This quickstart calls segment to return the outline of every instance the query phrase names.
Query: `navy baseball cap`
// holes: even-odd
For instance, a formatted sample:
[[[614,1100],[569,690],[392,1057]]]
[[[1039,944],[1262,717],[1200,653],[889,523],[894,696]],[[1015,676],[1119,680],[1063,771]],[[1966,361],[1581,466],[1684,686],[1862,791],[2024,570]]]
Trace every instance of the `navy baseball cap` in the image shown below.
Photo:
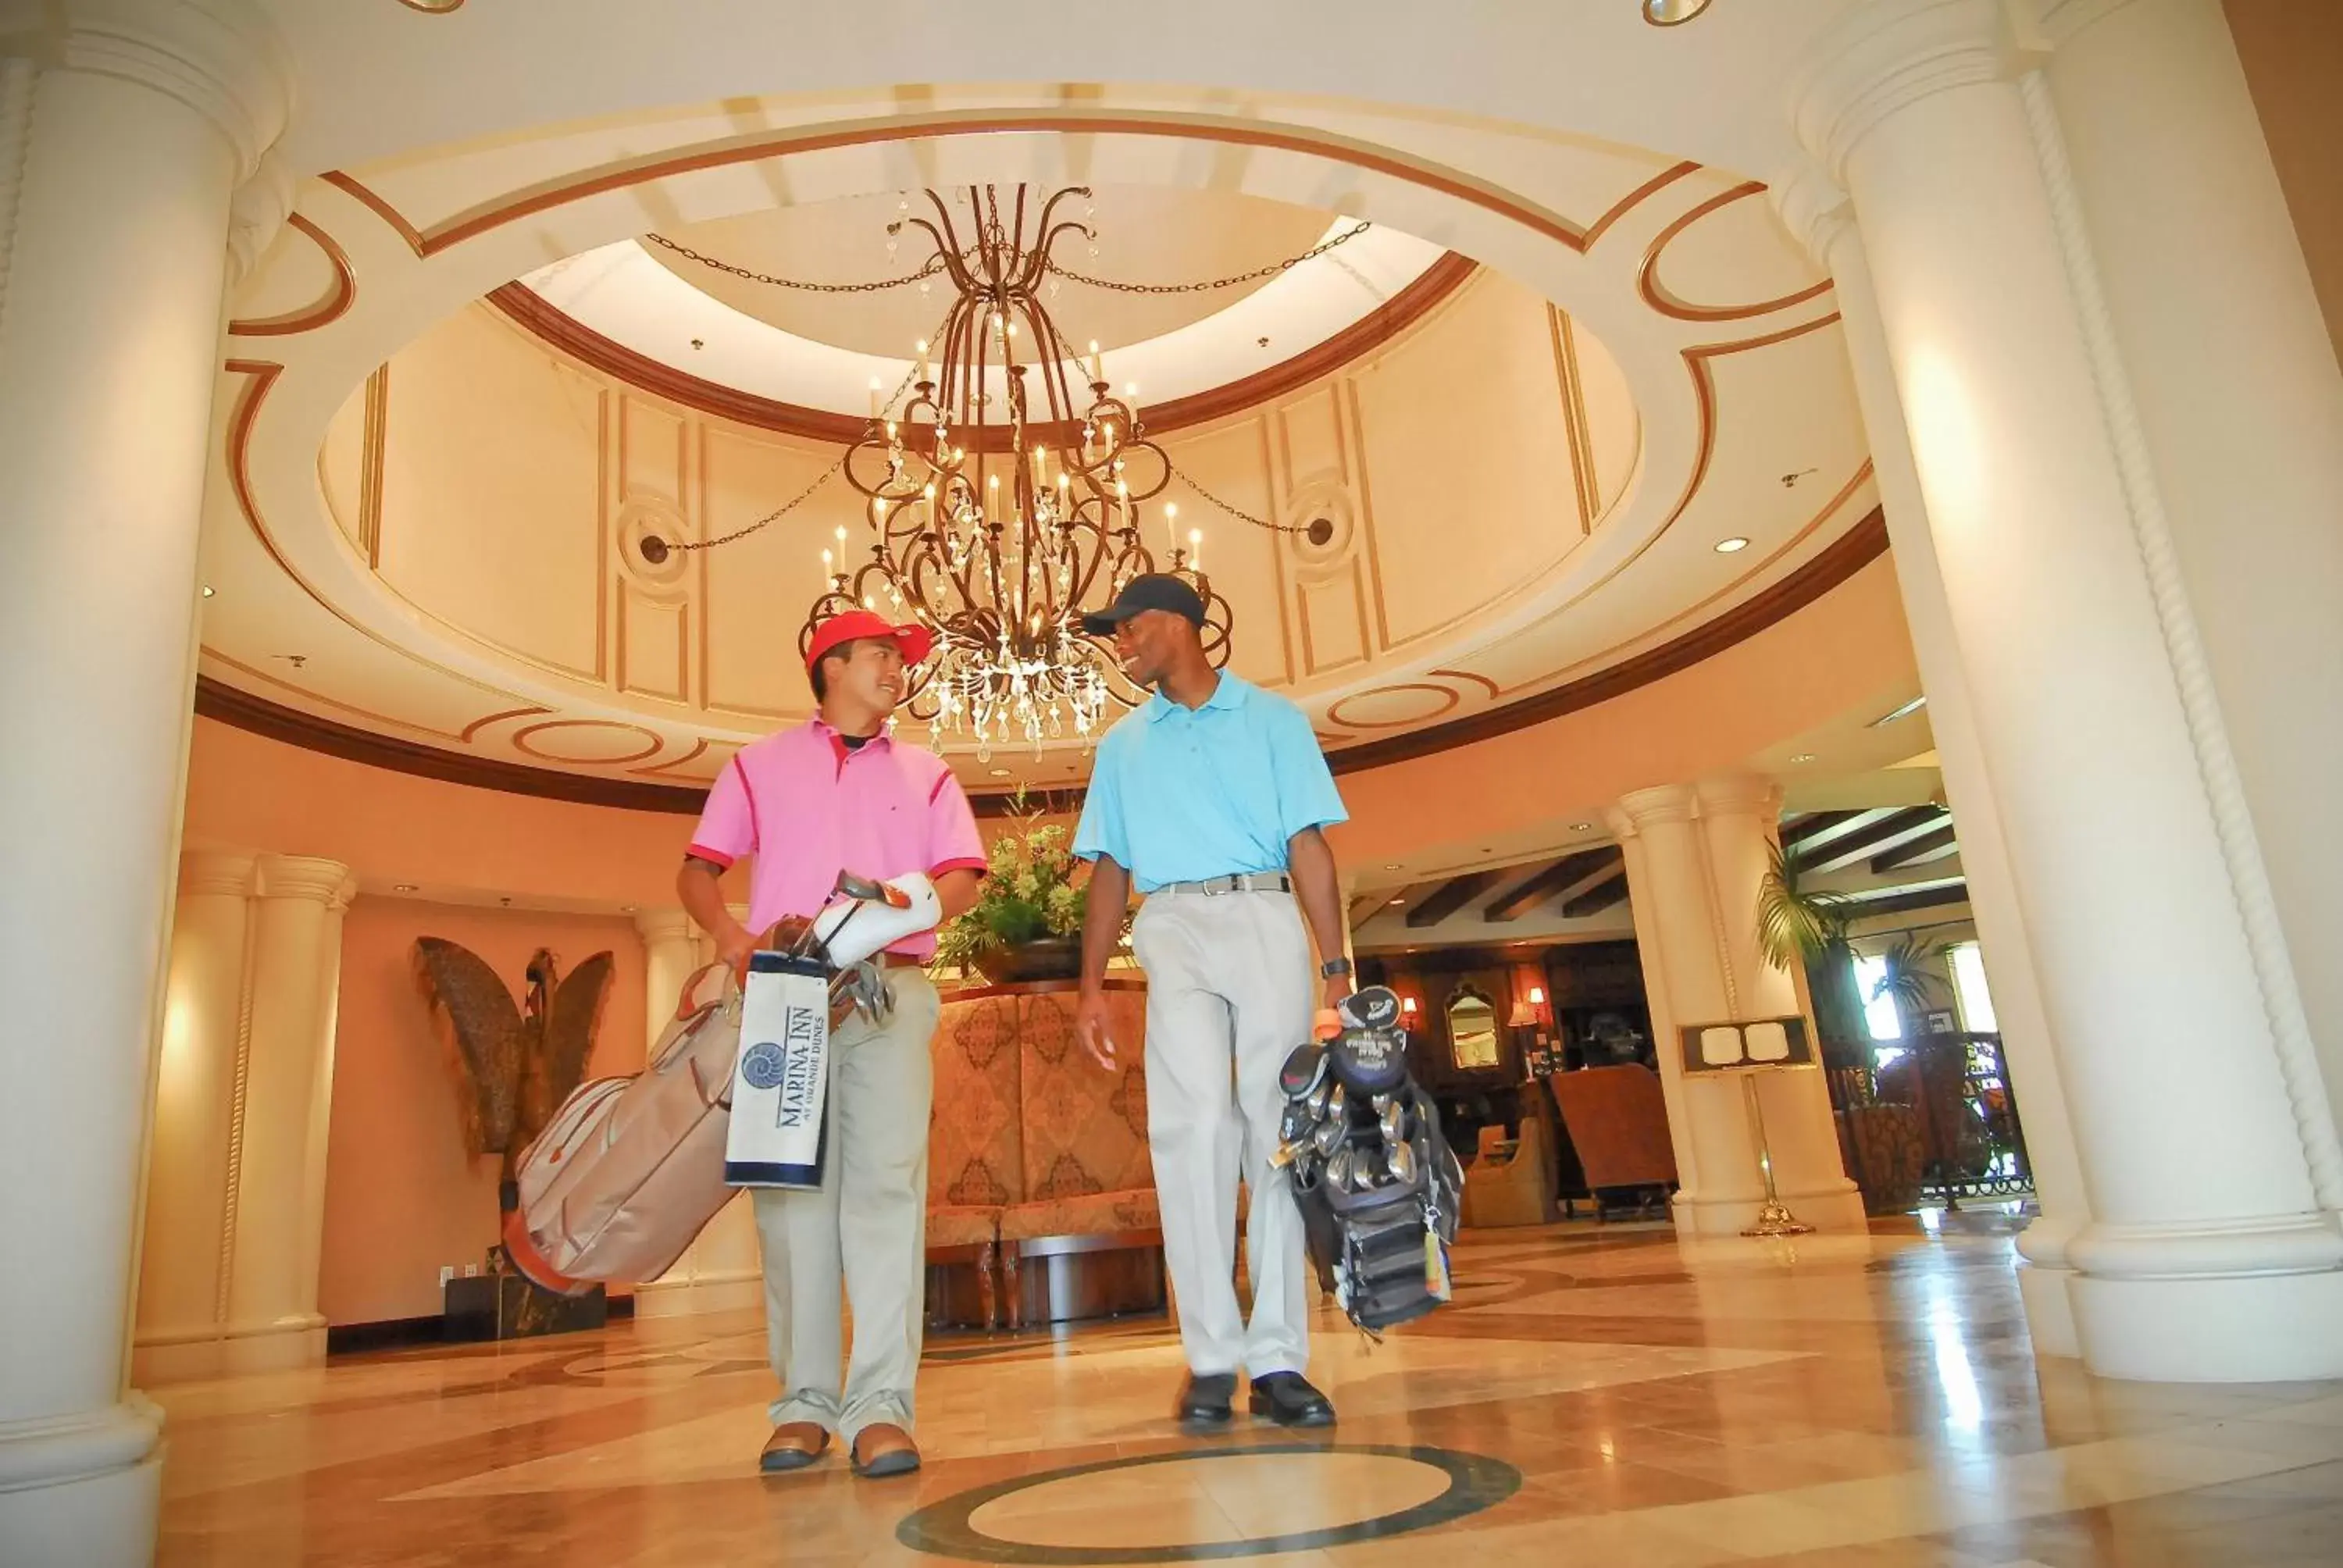
[[[1200,628],[1205,623],[1205,606],[1195,589],[1182,578],[1169,573],[1148,573],[1132,578],[1105,610],[1082,617],[1083,630],[1093,636],[1111,636],[1122,622],[1144,611],[1160,609],[1174,612]]]

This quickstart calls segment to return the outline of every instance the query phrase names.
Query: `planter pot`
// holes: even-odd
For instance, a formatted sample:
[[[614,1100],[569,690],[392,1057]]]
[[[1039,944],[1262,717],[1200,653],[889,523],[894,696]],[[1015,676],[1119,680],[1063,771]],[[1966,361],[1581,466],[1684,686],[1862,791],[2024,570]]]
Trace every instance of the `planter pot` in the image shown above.
[[[997,950],[974,960],[974,966],[990,983],[1003,984],[1079,979],[1081,971],[1081,944],[1080,937],[1047,938]]]

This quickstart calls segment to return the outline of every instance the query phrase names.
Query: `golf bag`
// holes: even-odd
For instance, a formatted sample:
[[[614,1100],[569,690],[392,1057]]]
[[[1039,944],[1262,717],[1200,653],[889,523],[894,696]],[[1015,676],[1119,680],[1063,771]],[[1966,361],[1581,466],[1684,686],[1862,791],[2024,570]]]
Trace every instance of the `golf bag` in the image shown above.
[[[1286,1099],[1275,1162],[1287,1171],[1304,1223],[1307,1249],[1322,1283],[1354,1323],[1373,1332],[1424,1316],[1450,1296],[1447,1247],[1454,1236],[1463,1191],[1463,1171],[1441,1128],[1436,1106],[1409,1076],[1398,998],[1387,988],[1373,986],[1350,998],[1321,1025],[1322,1040],[1296,1049],[1280,1074]]]
[[[735,1192],[724,1172],[745,1011],[742,988],[730,971],[710,964],[687,980],[678,1009],[640,1074],[586,1082],[560,1106],[515,1169],[518,1204],[503,1217],[504,1253],[518,1271],[548,1291],[577,1295],[596,1283],[641,1283],[664,1272]],[[892,940],[935,924],[936,896],[923,876],[881,884],[842,874],[832,902],[813,920],[786,921],[766,939],[760,960],[779,952],[827,972],[828,1021],[832,1027],[858,1007],[877,1018],[890,1003],[883,975],[864,961]]]

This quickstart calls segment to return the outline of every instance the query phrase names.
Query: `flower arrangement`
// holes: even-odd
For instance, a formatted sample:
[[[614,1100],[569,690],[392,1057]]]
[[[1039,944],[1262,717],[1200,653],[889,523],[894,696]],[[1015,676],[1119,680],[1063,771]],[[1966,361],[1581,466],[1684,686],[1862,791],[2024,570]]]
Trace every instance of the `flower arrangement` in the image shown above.
[[[937,961],[964,970],[1006,970],[1002,960],[1019,950],[1046,947],[1062,950],[1078,970],[1080,940],[1087,911],[1087,871],[1071,852],[1068,829],[1061,825],[1033,825],[1039,819],[1028,818],[1020,829],[1001,834],[988,851],[988,870],[974,905],[945,925],[939,933]]]

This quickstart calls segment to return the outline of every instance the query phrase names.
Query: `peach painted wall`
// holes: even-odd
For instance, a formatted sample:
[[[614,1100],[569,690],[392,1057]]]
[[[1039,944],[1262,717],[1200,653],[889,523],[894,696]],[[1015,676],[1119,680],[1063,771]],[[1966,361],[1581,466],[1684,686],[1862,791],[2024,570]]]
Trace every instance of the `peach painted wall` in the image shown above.
[[[498,1231],[496,1156],[468,1160],[462,1145],[451,1076],[409,972],[409,950],[417,935],[457,940],[489,962],[517,991],[528,957],[540,946],[553,950],[565,973],[596,951],[611,950],[617,969],[588,1075],[600,1076],[639,1070],[645,1055],[643,943],[629,920],[438,905],[401,898],[360,897],[346,916],[318,1308],[334,1325],[424,1316],[441,1311],[437,1267],[481,1262]]]
[[[1917,677],[1889,558],[1881,558],[1812,606],[1689,669],[1576,713],[1432,757],[1344,775],[1339,783],[1353,819],[1332,839],[1345,862],[1380,861],[1468,845],[1474,838],[1593,814],[1632,789],[1744,767],[1755,753],[1909,687]],[[689,817],[576,805],[415,778],[299,749],[200,718],[194,728],[186,835],[190,847],[256,848],[341,859],[374,888],[393,882],[615,906],[671,904],[674,873],[692,827]],[[745,899],[745,877],[734,877],[727,890]]]
[[[259,848],[338,859],[375,889],[403,880],[430,890],[467,889],[511,896],[620,904],[672,904],[674,878],[693,824],[689,816],[578,805],[414,777],[302,749],[199,717],[195,724],[186,801],[186,837],[189,846]]]
[[[255,849],[336,859],[350,866],[367,890],[347,916],[331,1139],[322,1309],[334,1323],[422,1315],[437,1311],[437,1266],[478,1260],[495,1234],[495,1166],[464,1161],[446,1073],[407,975],[407,946],[425,930],[466,942],[517,983],[525,958],[540,942],[572,960],[606,946],[619,955],[620,982],[607,1016],[599,1071],[625,1071],[641,1062],[642,950],[630,920],[619,913],[567,915],[494,909],[493,897],[603,909],[672,904],[673,875],[693,824],[687,816],[574,805],[419,779],[310,752],[201,719],[195,725],[185,828],[188,846]],[[1354,865],[1450,850],[1467,857],[1476,838],[1589,816],[1630,789],[1736,768],[1778,741],[1907,690],[1916,675],[1890,562],[1882,558],[1801,613],[1693,668],[1606,703],[1448,753],[1342,777],[1353,821],[1332,836],[1338,857]],[[401,881],[459,902],[373,896]],[[745,877],[728,889],[744,899]]]
[[[1615,699],[1450,752],[1347,775],[1338,779],[1353,820],[1332,839],[1344,863],[1367,864],[1441,849],[1468,859],[1474,839],[1592,816],[1632,790],[1738,769],[1766,748],[1912,687],[1917,677],[1890,557],[1881,557],[1810,607],[1694,666]]]

